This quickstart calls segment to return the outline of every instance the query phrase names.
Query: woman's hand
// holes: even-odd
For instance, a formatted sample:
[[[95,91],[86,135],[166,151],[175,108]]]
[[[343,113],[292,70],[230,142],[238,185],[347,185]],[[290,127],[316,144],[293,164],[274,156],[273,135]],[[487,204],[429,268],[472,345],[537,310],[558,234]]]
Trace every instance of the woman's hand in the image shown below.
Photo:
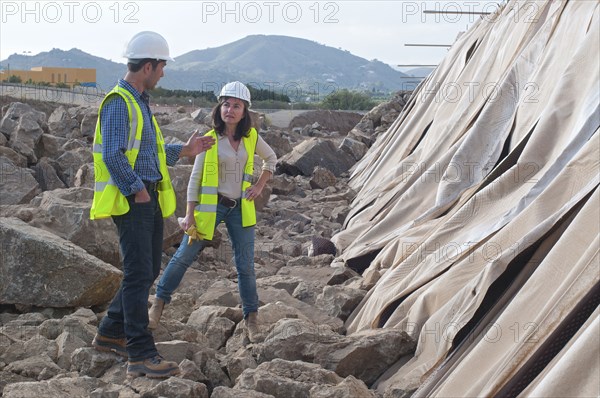
[[[185,232],[187,232],[191,227],[196,225],[195,219],[193,213],[191,214],[186,214],[186,215],[183,219],[180,225]]]
[[[258,197],[259,197],[262,192],[264,185],[257,184],[247,188],[245,192],[245,198],[252,201]]]

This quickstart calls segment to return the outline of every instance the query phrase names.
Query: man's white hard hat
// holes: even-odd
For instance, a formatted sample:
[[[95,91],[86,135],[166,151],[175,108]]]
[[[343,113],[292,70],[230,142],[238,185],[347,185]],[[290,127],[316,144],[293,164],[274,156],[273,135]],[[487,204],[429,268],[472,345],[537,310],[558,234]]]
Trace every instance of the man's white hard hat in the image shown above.
[[[249,89],[242,83],[238,81],[234,81],[226,84],[222,89],[218,97],[219,101],[223,97],[231,97],[240,99],[248,102],[248,106],[251,106],[251,97]]]
[[[123,56],[131,61],[146,59],[152,59],[168,61],[174,61],[174,59],[170,57],[168,44],[164,37],[155,32],[149,31],[143,31],[132,37],[125,49]]]

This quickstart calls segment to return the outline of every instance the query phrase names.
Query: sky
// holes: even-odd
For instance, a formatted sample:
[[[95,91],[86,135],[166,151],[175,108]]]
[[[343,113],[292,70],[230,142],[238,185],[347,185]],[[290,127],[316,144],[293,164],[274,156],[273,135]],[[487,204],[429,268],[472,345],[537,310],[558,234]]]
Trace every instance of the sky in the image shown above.
[[[86,1],[0,1],[0,61],[13,54],[33,55],[56,48],[66,50],[77,48],[93,55],[123,63],[122,53],[127,41],[139,31],[152,30],[162,34],[169,43],[171,55],[175,57],[191,51],[221,46],[254,34],[294,36],[348,51],[354,55],[370,60],[376,59],[395,67],[399,65],[427,65],[439,63],[447,53],[447,48],[406,46],[405,44],[452,44],[460,32],[464,31],[481,17],[476,15],[436,14],[424,14],[425,9],[448,12],[465,11],[496,11],[503,0],[417,1],[392,0],[384,1],[354,0],[340,1],[270,1]]]

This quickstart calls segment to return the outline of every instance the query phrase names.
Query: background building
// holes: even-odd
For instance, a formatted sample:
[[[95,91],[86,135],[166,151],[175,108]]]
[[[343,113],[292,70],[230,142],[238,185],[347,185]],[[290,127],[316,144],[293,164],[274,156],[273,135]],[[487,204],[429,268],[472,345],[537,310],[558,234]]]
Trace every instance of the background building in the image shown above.
[[[85,85],[87,86],[96,84],[96,69],[83,68],[42,67],[34,67],[29,70],[16,70],[6,69],[0,71],[0,81],[11,81],[17,83],[49,84],[55,86],[66,86],[71,87],[79,85]]]

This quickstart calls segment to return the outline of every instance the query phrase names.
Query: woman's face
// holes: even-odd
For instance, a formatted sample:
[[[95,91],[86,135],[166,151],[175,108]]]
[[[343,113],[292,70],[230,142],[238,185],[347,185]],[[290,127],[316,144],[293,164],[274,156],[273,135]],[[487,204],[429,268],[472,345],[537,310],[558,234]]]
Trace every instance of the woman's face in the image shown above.
[[[229,97],[222,103],[221,110],[221,117],[225,124],[232,125],[237,125],[242,119],[244,115],[244,109],[245,105],[243,101],[237,98],[233,98]]]

